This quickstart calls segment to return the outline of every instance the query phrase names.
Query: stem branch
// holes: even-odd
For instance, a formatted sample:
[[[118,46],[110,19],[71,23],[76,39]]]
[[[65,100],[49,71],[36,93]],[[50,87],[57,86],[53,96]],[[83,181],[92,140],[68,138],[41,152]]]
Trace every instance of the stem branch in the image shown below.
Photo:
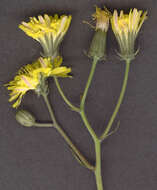
[[[91,165],[87,160],[80,152],[77,148],[72,142],[69,137],[68,137],[64,131],[59,125],[56,120],[54,113],[48,99],[47,94],[43,94],[43,97],[45,101],[49,111],[51,118],[53,122],[53,124],[57,130],[64,139],[66,142],[77,156],[86,167],[91,170],[94,170],[94,166]]]

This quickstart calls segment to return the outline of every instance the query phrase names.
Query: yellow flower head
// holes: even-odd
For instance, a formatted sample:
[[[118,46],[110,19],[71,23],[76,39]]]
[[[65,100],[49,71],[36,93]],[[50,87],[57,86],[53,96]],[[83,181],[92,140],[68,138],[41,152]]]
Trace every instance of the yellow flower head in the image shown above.
[[[96,20],[96,30],[100,29],[101,30],[107,32],[107,31],[109,27],[109,21],[111,14],[105,6],[103,11],[100,7],[99,9],[96,5],[96,12],[92,15],[94,20]]]
[[[111,19],[112,29],[116,37],[119,44],[121,53],[121,57],[125,59],[133,59],[136,53],[134,51],[134,46],[136,38],[144,21],[145,21],[147,17],[147,13],[145,10],[144,14],[142,10],[138,11],[135,7],[132,11],[132,8],[129,13],[130,14],[124,14],[123,11],[120,12],[120,16],[118,16],[117,10],[115,10]]]
[[[55,58],[54,54],[56,54],[57,49],[63,38],[68,29],[71,22],[71,15],[69,16],[63,15],[59,17],[57,14],[53,16],[49,16],[46,14],[43,16],[38,16],[38,18],[34,17],[30,17],[30,21],[28,23],[24,22],[22,22],[19,26],[20,29],[24,31],[27,35],[38,41],[42,46],[46,57],[50,56],[54,56]]]
[[[13,105],[14,108],[18,107],[20,105],[23,95],[26,94],[27,91],[32,90],[38,90],[38,89],[40,86],[41,80],[41,76],[46,79],[48,77],[54,76],[61,77],[68,77],[68,73],[71,72],[71,68],[63,67],[65,66],[60,66],[62,62],[62,58],[60,57],[55,58],[53,62],[54,63],[51,63],[50,58],[44,58],[40,57],[37,61],[31,64],[29,64],[23,67],[19,70],[17,74],[12,81],[11,81],[6,85],[9,91],[10,90],[11,91],[9,100],[10,102],[14,100],[16,100],[16,101]]]

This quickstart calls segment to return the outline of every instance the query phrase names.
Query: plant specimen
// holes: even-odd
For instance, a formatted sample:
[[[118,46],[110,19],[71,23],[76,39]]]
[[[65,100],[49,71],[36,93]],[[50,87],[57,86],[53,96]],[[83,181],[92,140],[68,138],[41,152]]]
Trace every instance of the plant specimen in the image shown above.
[[[91,69],[89,75],[80,103],[80,106],[75,106],[67,98],[62,89],[59,82],[59,77],[66,77],[71,78],[71,68],[62,65],[63,59],[59,51],[59,47],[71,23],[71,16],[63,15],[59,17],[57,14],[53,16],[49,16],[46,14],[43,16],[31,17],[29,22],[23,22],[18,26],[22,30],[29,36],[39,42],[43,49],[40,57],[33,63],[22,67],[12,81],[7,84],[6,85],[10,93],[10,97],[9,101],[15,101],[12,106],[17,109],[20,105],[23,97],[29,90],[33,91],[39,96],[43,97],[49,111],[52,122],[50,123],[37,123],[35,117],[26,110],[17,110],[16,117],[17,121],[22,125],[26,127],[52,127],[56,129],[64,139],[71,149],[75,157],[79,162],[82,165],[94,173],[98,190],[103,190],[103,185],[101,173],[101,144],[107,137],[115,132],[110,130],[116,117],[123,99],[127,85],[129,71],[131,62],[139,51],[135,49],[135,41],[143,23],[147,17],[147,12],[139,11],[135,8],[130,10],[129,14],[125,14],[121,10],[119,17],[116,9],[113,14],[105,7],[102,9],[96,7],[96,11],[93,15],[93,19],[97,22],[94,28],[95,32],[89,49],[88,54],[92,61]],[[106,40],[110,22],[117,41],[119,45],[119,50],[118,54],[121,60],[125,62],[125,73],[121,91],[117,103],[109,121],[101,136],[97,136],[86,116],[85,109],[85,105],[87,94],[91,84],[97,63],[103,60],[106,60]],[[79,114],[93,140],[95,147],[96,162],[94,166],[90,163],[73,143],[62,128],[56,119],[53,109],[49,101],[49,86],[47,78],[53,77],[59,93],[65,102],[71,109]]]

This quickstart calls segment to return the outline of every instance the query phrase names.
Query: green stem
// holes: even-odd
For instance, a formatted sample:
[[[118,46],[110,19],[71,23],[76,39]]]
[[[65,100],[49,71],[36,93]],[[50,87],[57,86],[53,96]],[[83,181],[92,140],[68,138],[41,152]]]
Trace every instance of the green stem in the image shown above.
[[[87,128],[87,129],[92,137],[93,139],[93,140],[98,138],[96,134],[92,128],[88,120],[84,111],[83,109],[80,113],[82,119],[84,123]]]
[[[47,94],[43,94],[43,97],[47,106],[49,112],[54,125],[54,126],[58,126],[58,124],[55,117],[54,113],[50,104],[49,101]]]
[[[108,134],[108,132],[109,132],[116,117],[119,110],[121,104],[123,100],[127,85],[128,77],[130,66],[130,60],[128,60],[127,59],[126,64],[125,74],[122,87],[119,98],[117,102],[116,106],[112,115],[106,128],[100,138],[102,140],[104,140]]]
[[[80,152],[76,147],[71,141],[67,135],[65,133],[62,128],[58,127],[57,128],[58,131],[70,147],[72,150],[83,164],[84,165],[89,169],[92,170],[94,170],[94,166],[92,166]]]
[[[98,59],[95,57],[93,60],[92,67],[86,84],[85,88],[80,105],[80,109],[78,111],[78,107],[77,109],[74,108],[77,108],[73,106],[65,96],[61,88],[60,87],[59,83],[56,77],[55,79],[54,77],[56,85],[59,91],[59,92],[66,103],[74,110],[80,113],[82,119],[93,140],[95,145],[96,161],[96,166],[91,169],[95,172],[94,173],[96,178],[97,190],[103,190],[103,186],[101,172],[101,140],[99,139],[94,131],[91,126],[86,116],[85,111],[85,102],[88,91],[89,88],[93,78],[96,67],[96,66]]]
[[[91,165],[87,160],[80,152],[77,148],[72,142],[69,137],[68,137],[64,131],[59,125],[56,120],[53,110],[50,104],[46,93],[45,95],[44,93],[43,97],[45,101],[49,111],[51,118],[53,122],[53,124],[59,133],[64,139],[66,142],[70,147],[75,154],[88,169],[93,170],[94,170],[94,166]]]
[[[96,57],[94,57],[91,69],[87,82],[85,87],[83,95],[81,100],[80,109],[83,110],[84,108],[85,102],[89,87],[90,87],[91,82],[93,78],[96,67],[97,61],[98,63],[98,58]]]
[[[96,139],[97,137],[94,131],[91,127],[85,114],[84,107],[85,102],[88,90],[90,86],[95,70],[98,59],[95,57],[93,61],[92,67],[89,75],[83,95],[80,106],[80,109],[75,106],[68,100],[60,86],[59,82],[57,78],[58,77],[54,77],[54,80],[58,90],[61,96],[65,102],[70,108],[71,106],[71,109],[79,113],[80,113],[82,119],[89,132],[93,139]]]
[[[59,83],[57,77],[54,77],[54,80],[58,90],[63,99],[68,106],[73,110],[77,112],[80,112],[80,109],[72,104],[67,98],[64,94],[64,93],[61,88]]]
[[[89,88],[92,81],[92,77],[93,78],[96,67],[96,65],[98,61],[99,60],[95,57],[94,57],[90,73],[85,87],[83,95],[81,100],[80,109],[81,110],[80,113],[82,119],[86,127],[93,139],[94,140],[98,138],[96,134],[89,123],[85,113],[85,102],[88,91]]]
[[[96,182],[97,186],[97,190],[103,190],[102,176],[101,173],[101,142],[94,131],[89,123],[87,118],[85,114],[85,102],[89,87],[90,87],[91,82],[93,78],[96,67],[96,66],[98,59],[95,57],[93,61],[91,70],[87,81],[86,85],[81,102],[80,107],[81,112],[80,113],[82,119],[89,132],[92,137],[94,141],[95,146],[96,162],[94,173],[95,173]]]
[[[95,145],[96,159],[96,160],[95,175],[97,187],[97,190],[103,190],[103,185],[101,171],[101,144],[100,140],[96,140],[98,141],[95,141]]]
[[[37,127],[53,127],[55,126],[51,123],[35,123],[34,126]]]

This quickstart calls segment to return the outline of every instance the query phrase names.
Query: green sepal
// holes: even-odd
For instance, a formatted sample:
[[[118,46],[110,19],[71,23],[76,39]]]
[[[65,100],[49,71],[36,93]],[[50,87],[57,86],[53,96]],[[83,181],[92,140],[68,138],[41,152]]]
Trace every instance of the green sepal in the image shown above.
[[[107,33],[106,32],[99,29],[99,30],[96,31],[93,37],[90,47],[88,54],[88,56],[93,58],[96,57],[98,57],[96,58],[100,60],[104,59],[105,61],[106,57],[106,37]]]
[[[121,51],[117,53],[122,60],[130,60],[130,61],[134,59],[137,54],[139,50],[138,48],[135,52],[135,49],[134,49],[136,37],[134,33],[132,32],[128,32],[128,34],[127,39],[125,33],[123,32],[122,31],[121,35],[116,34],[116,36],[119,46],[120,50]]]

